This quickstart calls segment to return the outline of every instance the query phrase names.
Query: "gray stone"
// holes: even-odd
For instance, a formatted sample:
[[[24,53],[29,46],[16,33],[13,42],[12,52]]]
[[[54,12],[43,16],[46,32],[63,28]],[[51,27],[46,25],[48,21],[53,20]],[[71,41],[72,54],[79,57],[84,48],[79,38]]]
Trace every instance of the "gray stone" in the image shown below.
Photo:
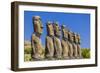
[[[68,59],[69,57],[69,46],[68,42],[69,44],[68,37],[68,33],[69,33],[68,29],[64,28],[66,27],[62,25],[62,29],[61,27],[62,31],[62,42],[61,40],[62,46],[62,55],[64,59]]]
[[[73,31],[72,35],[73,33],[73,44],[71,45],[73,45],[74,57],[77,58],[78,58],[78,51],[76,42],[76,38],[75,35],[76,35]]]
[[[46,41],[45,45],[46,43],[45,53],[47,58],[52,59],[53,59],[54,55],[54,45],[53,41],[54,31],[53,26],[51,22],[48,22],[47,25],[47,34]]]
[[[34,32],[41,35],[43,31],[43,27],[40,16],[35,16],[34,15],[33,20]]]
[[[69,31],[69,52],[70,58],[74,58],[74,54],[73,43],[73,35],[71,31]]]
[[[81,58],[82,57],[81,52],[80,40],[80,35],[78,33],[76,39],[78,40],[77,45],[77,47],[78,51],[77,49],[78,53],[78,57]]]
[[[44,58],[44,53],[43,55],[44,50],[43,52],[44,49],[42,45],[40,37],[43,31],[43,26],[41,20],[42,19],[38,16],[34,16],[33,19],[34,33],[33,35],[32,33],[32,40],[31,38],[32,48],[32,58],[35,59],[40,60]]]
[[[60,38],[61,33],[59,25],[56,23],[54,23],[54,35],[55,33],[54,39],[54,43],[55,53],[55,57],[59,59],[62,58],[62,48]]]

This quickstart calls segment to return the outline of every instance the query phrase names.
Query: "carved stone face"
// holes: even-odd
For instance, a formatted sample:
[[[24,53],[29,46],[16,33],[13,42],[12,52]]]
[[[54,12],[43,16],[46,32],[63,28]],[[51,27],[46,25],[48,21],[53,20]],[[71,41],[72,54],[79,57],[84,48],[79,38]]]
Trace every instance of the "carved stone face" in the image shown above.
[[[39,33],[37,34],[42,34],[43,30],[43,27],[40,16],[35,16],[34,15],[33,20],[34,32]]]
[[[75,39],[75,43],[78,43],[77,34],[76,33],[74,34],[75,38],[74,41]]]
[[[58,23],[54,23],[54,32],[55,36],[60,37],[61,33],[60,27],[59,27]]]
[[[69,38],[70,42],[73,42],[74,41],[73,32],[69,31]]]
[[[51,22],[47,22],[47,31],[48,35],[53,36],[54,36],[54,31],[53,26]]]
[[[80,43],[80,36],[77,34],[75,34],[75,43],[81,44]]]
[[[66,29],[64,25],[61,26],[62,30],[62,35],[64,39],[68,39],[68,31],[69,33],[68,29]]]
[[[72,39],[74,43],[75,41],[75,33],[73,31],[72,35]]]
[[[78,44],[80,44],[80,35],[78,33],[77,36]]]

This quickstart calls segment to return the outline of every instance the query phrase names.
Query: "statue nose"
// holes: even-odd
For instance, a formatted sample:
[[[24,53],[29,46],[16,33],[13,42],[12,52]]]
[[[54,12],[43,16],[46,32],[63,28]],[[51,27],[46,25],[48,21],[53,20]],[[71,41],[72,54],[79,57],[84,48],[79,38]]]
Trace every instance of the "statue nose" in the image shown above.
[[[42,29],[45,27],[41,26]]]
[[[60,31],[61,31],[60,27],[59,30]]]

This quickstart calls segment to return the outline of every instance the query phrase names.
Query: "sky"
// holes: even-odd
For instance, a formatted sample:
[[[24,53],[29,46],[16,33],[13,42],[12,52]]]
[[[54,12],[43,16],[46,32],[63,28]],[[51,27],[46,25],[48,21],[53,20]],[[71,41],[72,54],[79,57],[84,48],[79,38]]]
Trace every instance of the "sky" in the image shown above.
[[[90,48],[90,14],[78,13],[68,13],[54,12],[46,12],[32,11],[24,11],[24,40],[31,40],[31,36],[34,31],[33,27],[32,18],[34,16],[39,16],[41,17],[43,26],[44,26],[42,35],[41,36],[42,44],[45,45],[45,40],[47,33],[46,26],[46,22],[49,21],[55,22],[56,21],[58,22],[60,26],[63,24],[70,30],[73,32],[75,32],[79,34],[80,34],[81,40],[81,47],[84,48]]]

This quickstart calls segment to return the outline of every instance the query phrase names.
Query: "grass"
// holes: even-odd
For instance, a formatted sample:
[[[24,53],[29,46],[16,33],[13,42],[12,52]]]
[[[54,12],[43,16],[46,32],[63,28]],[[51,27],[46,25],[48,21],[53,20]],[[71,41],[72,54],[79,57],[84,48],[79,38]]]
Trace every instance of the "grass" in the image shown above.
[[[25,48],[24,51],[25,54],[31,54],[32,50],[32,48]]]
[[[82,48],[84,49],[81,49],[82,57],[85,58],[90,58],[90,49],[86,48]]]
[[[31,61],[32,60],[31,55],[32,54],[24,54],[24,61],[26,62],[27,61]]]

